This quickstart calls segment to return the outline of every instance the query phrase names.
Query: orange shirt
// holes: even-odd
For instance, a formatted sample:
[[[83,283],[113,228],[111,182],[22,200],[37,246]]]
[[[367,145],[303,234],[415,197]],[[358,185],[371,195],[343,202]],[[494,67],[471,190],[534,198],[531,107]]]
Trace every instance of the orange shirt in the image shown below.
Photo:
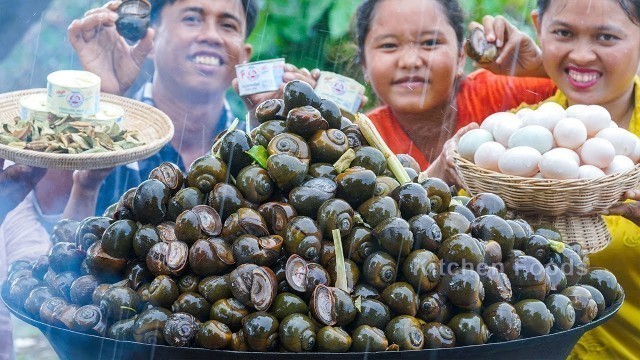
[[[456,131],[472,122],[480,123],[488,116],[496,112],[505,111],[518,107],[521,103],[535,104],[553,95],[557,89],[551,80],[542,78],[513,77],[497,75],[482,69],[470,74],[463,78],[456,99],[458,113]],[[410,137],[398,122],[389,106],[382,106],[371,111],[367,115],[372,121],[386,143],[394,153],[399,154],[403,153],[408,154],[415,158],[424,170],[430,164],[424,155],[414,144]]]

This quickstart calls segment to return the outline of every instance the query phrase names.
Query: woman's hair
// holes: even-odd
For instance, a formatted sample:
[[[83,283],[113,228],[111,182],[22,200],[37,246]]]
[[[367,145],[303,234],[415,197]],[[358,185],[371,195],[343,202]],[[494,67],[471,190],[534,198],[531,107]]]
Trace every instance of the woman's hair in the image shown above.
[[[364,49],[364,45],[366,37],[370,30],[370,25],[375,13],[377,4],[384,0],[364,0],[359,6],[356,12],[355,34],[358,51],[358,57],[362,60]],[[465,15],[458,1],[459,0],[436,0],[442,7],[447,15],[448,21],[455,31],[459,47],[461,47],[463,40]]]
[[[256,4],[255,0],[240,0],[243,6],[245,11],[246,23],[246,38],[250,35],[256,24],[257,17],[258,13],[258,8]],[[152,23],[156,23],[160,21],[160,17],[161,11],[164,6],[168,4],[172,4],[180,0],[150,0],[151,5],[152,5],[150,17]]]
[[[640,0],[616,0],[622,9],[627,15],[630,20],[636,24],[640,25]],[[547,9],[551,1],[552,0],[537,0],[537,4],[539,15],[541,18]]]

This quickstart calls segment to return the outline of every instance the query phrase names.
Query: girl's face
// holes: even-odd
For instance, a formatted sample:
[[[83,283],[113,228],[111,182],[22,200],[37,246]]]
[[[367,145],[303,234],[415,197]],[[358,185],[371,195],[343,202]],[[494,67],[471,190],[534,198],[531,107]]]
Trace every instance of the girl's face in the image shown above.
[[[550,77],[567,96],[570,103],[594,104],[607,105],[623,97],[629,98],[632,94],[634,77],[640,60],[640,27],[631,21],[616,0],[552,0],[541,20],[535,11],[533,16],[542,50],[544,67]]]
[[[436,0],[383,0],[376,6],[370,26],[370,30],[365,39],[362,65],[366,79],[370,82],[377,96],[396,113],[416,114],[431,110],[447,104],[454,89],[454,80],[463,72],[464,56],[458,46],[455,31],[449,23],[444,10]]]

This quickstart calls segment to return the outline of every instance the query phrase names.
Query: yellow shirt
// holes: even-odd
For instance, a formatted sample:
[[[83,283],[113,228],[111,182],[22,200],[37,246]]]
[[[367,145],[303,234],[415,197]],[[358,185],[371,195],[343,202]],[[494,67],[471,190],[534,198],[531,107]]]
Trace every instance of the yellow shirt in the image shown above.
[[[606,216],[605,219],[613,239],[610,245],[600,252],[590,255],[591,267],[604,267],[611,271],[624,289],[626,297],[623,305],[617,314],[605,324],[586,333],[580,340],[573,350],[568,359],[587,359],[591,360],[614,359],[640,359],[640,228],[631,222],[620,216]],[[634,93],[635,101],[635,107],[628,130],[640,137],[640,77],[636,76]],[[567,107],[567,99],[559,90],[554,96],[546,100],[555,102]]]

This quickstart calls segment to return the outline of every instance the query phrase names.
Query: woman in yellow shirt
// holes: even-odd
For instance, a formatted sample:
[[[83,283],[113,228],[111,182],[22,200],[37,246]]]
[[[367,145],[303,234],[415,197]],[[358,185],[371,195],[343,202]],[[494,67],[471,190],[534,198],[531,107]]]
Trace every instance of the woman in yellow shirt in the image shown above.
[[[640,136],[640,78],[636,75],[640,61],[640,0],[603,0],[586,2],[582,0],[537,0],[538,9],[531,14],[540,44],[542,66],[559,89],[554,96],[546,100],[557,102],[565,107],[575,104],[597,104],[606,108],[619,127],[625,128]],[[640,359],[640,264],[640,201],[640,190],[627,192],[628,203],[610,208],[605,219],[613,237],[612,243],[604,250],[590,256],[592,267],[605,267],[614,273],[626,294],[625,302],[618,314],[603,325],[585,334],[570,355],[570,359]],[[486,67],[499,72],[509,68],[509,62],[518,57],[513,39],[525,36],[503,18],[487,16],[482,20],[487,39],[503,49],[497,62]]]

